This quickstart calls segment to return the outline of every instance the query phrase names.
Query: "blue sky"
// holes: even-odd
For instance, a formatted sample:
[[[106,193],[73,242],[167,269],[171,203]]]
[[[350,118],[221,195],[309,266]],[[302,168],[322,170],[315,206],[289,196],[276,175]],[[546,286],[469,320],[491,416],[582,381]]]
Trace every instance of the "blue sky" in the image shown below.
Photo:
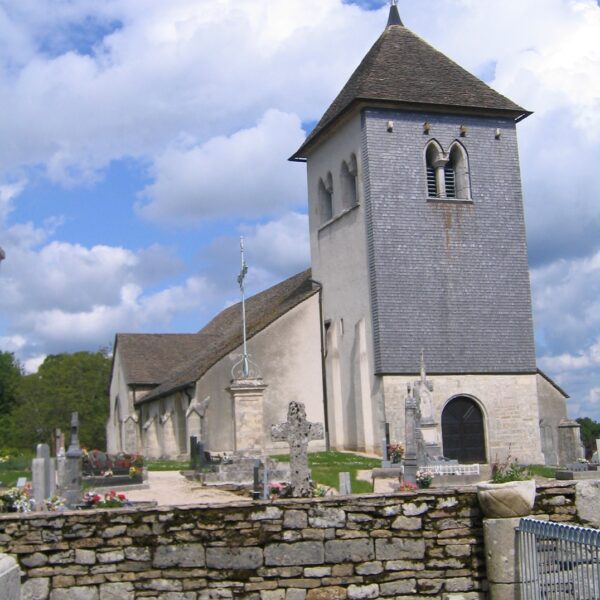
[[[117,331],[156,332],[195,331],[226,304],[237,300],[238,235],[247,237],[250,291],[256,291],[308,266],[305,169],[285,160],[296,149],[385,26],[388,2],[325,0],[143,0],[0,0],[0,244],[8,256],[0,267],[0,349],[13,351],[31,371],[50,353],[110,346]],[[600,184],[595,163],[600,149],[600,55],[596,40],[600,25],[600,9],[596,0],[509,0],[502,3],[473,0],[399,0],[403,22],[437,48],[535,114],[518,126],[539,365],[571,394],[570,414],[600,417]]]

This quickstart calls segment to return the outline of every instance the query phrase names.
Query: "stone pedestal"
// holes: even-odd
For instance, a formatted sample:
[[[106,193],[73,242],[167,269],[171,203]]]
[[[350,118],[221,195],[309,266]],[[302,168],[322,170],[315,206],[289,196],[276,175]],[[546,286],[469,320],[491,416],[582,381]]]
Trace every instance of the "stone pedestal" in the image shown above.
[[[520,598],[520,580],[516,540],[516,531],[521,518],[504,518],[500,519],[483,519],[487,577],[489,584],[489,600],[514,600]]]
[[[559,450],[559,462],[562,467],[577,462],[582,457],[582,449],[580,433],[580,425],[575,421],[563,419],[558,426]]]
[[[0,554],[0,600],[17,600],[21,597],[20,584],[21,577],[20,574],[20,569],[17,563],[13,558],[3,554]]]
[[[234,421],[234,452],[239,454],[258,455],[264,453],[265,444],[263,404],[264,392],[267,386],[261,378],[234,379],[228,389],[232,397]]]
[[[442,451],[439,436],[439,425],[431,419],[426,420],[422,419],[420,426],[420,429],[423,441],[425,457],[425,465],[432,459],[436,459],[442,455]]]

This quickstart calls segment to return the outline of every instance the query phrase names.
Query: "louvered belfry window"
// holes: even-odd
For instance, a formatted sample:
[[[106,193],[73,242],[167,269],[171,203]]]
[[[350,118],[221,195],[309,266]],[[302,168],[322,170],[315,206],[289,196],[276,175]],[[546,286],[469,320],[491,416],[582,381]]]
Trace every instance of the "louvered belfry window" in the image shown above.
[[[447,198],[456,198],[456,173],[453,164],[449,163],[444,167],[445,190]]]
[[[427,179],[428,197],[437,197],[438,195],[437,190],[435,169],[431,166],[427,165]]]

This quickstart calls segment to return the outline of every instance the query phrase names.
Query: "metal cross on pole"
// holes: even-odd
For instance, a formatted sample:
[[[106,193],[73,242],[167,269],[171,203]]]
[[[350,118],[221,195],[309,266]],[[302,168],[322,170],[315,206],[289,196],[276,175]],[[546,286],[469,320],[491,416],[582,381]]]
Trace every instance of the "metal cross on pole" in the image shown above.
[[[244,283],[248,268],[245,261],[244,246],[244,239],[242,235],[240,238],[240,249],[241,269],[237,279],[241,293],[242,317],[243,341],[242,368],[242,373],[244,378],[249,377],[249,362],[247,348],[246,320],[245,303],[245,290]]]

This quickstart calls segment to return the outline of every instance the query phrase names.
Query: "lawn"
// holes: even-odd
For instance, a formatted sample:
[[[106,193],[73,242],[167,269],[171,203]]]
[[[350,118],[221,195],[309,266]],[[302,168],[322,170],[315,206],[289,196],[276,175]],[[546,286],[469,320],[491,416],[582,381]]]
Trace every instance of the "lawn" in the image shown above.
[[[356,475],[358,470],[369,470],[381,466],[381,459],[365,457],[357,454],[342,452],[320,452],[308,454],[309,466],[311,470],[313,479],[316,483],[339,489],[339,473],[344,472],[349,472],[351,477],[352,493],[368,493],[372,492],[372,484],[369,482],[356,480]],[[289,455],[279,455],[272,457],[277,460],[284,461],[289,461]]]
[[[26,477],[30,482],[31,478],[31,460],[34,454],[27,452],[17,455],[8,455],[2,456],[0,451],[0,487],[14,487],[19,477]]]
[[[190,461],[165,460],[163,459],[145,459],[144,464],[148,471],[185,471],[190,470]]]
[[[366,470],[381,466],[381,460],[350,453],[334,452],[320,452],[309,454],[309,466],[311,470],[313,479],[316,483],[339,489],[339,472],[350,472],[353,493],[368,493],[372,491],[372,483],[356,480],[356,474],[358,470]],[[190,462],[184,461],[149,459],[145,463],[149,471],[178,471],[190,469]],[[289,462],[289,455],[279,455],[271,457],[282,462]]]

